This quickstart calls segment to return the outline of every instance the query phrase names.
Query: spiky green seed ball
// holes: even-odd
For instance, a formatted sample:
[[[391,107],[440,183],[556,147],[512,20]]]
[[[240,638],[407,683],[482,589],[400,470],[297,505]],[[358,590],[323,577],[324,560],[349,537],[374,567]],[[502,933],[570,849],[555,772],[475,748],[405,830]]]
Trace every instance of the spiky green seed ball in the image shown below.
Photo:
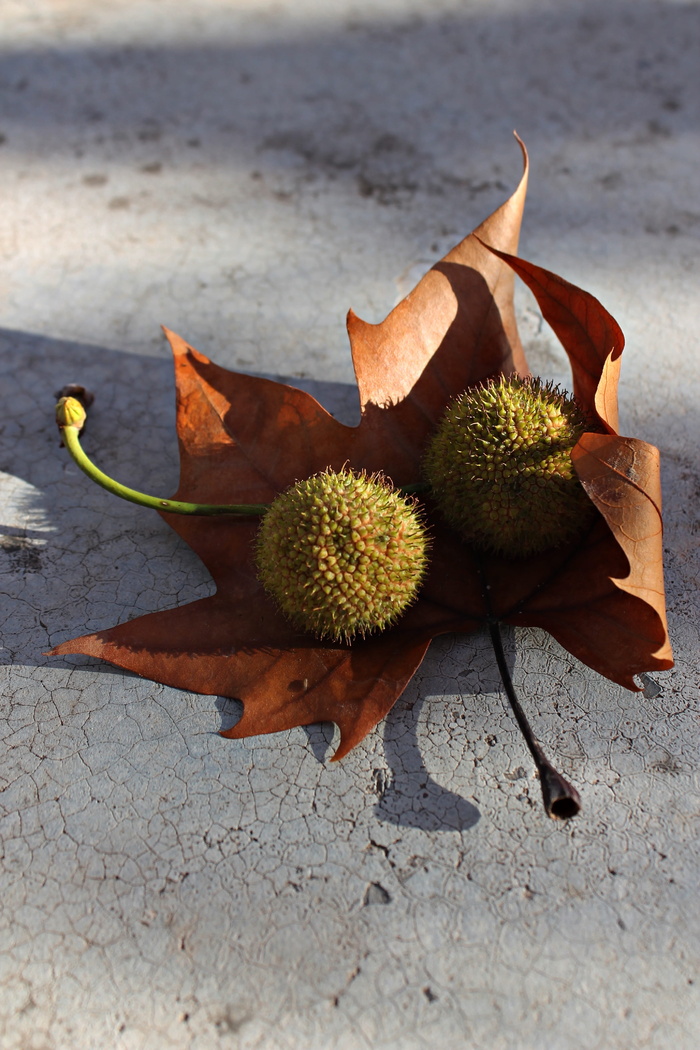
[[[449,524],[474,546],[513,557],[527,556],[569,541],[586,528],[596,511],[575,474],[570,453],[584,431],[594,429],[574,400],[558,387],[540,380],[505,377],[466,391],[450,405],[425,455],[424,470],[439,507]]]
[[[256,542],[256,561],[260,580],[286,617],[296,626],[317,636],[341,642],[389,627],[415,598],[426,568],[428,541],[424,526],[413,503],[396,492],[382,478],[343,470],[338,473],[328,470],[299,482],[277,497],[263,518]]]

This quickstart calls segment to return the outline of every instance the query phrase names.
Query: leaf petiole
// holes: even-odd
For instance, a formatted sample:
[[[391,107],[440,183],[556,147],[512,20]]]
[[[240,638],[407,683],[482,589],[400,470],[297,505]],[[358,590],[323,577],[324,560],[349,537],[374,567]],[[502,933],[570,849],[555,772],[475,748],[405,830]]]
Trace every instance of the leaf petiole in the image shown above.
[[[506,694],[521,732],[532,756],[539,774],[544,805],[547,814],[554,819],[567,820],[577,815],[581,808],[580,796],[574,787],[558,772],[547,758],[533,733],[530,725],[516,695],[505,657],[499,623],[495,621],[489,621],[490,635],[497,663]]]

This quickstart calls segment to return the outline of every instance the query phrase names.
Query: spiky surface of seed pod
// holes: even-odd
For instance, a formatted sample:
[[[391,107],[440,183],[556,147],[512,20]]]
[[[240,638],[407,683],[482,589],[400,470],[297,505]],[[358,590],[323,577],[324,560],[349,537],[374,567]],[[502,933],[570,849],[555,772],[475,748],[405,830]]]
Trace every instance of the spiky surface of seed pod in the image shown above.
[[[513,557],[527,556],[563,544],[582,532],[591,522],[596,511],[575,474],[570,453],[584,431],[598,428],[586,419],[577,403],[560,388],[540,380],[506,376],[466,391],[450,405],[426,453],[424,469],[435,499],[447,522],[477,547]]]
[[[297,628],[337,642],[349,642],[355,636],[381,630],[393,624],[416,596],[426,568],[429,540],[415,504],[391,488],[381,477],[327,470],[297,483],[276,498],[263,518],[256,542],[256,561],[260,580],[286,616]]]

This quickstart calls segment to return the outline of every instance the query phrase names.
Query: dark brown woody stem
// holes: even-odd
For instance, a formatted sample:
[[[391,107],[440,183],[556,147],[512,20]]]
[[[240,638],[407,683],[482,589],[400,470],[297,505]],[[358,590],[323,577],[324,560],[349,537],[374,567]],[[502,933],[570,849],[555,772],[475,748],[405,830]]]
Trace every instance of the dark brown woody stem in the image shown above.
[[[555,819],[566,820],[576,816],[581,808],[580,796],[576,790],[553,766],[547,758],[535,737],[515,692],[505,657],[499,623],[491,620],[489,627],[492,644],[505,691],[519,727],[534,761],[539,774],[545,810],[549,816]]]

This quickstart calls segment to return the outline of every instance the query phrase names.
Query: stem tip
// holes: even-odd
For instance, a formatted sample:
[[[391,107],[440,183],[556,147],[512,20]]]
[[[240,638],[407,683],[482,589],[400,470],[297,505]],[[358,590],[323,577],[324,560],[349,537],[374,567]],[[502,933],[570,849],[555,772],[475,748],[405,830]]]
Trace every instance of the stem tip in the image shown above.
[[[56,417],[56,421],[60,429],[67,427],[73,427],[78,431],[82,429],[87,418],[87,414],[83,405],[77,398],[70,396],[64,396],[59,399],[55,409]]]
[[[581,801],[578,792],[560,773],[548,764],[543,766],[539,770],[544,807],[547,813],[551,818],[559,820],[567,820],[573,818],[581,811]]]

